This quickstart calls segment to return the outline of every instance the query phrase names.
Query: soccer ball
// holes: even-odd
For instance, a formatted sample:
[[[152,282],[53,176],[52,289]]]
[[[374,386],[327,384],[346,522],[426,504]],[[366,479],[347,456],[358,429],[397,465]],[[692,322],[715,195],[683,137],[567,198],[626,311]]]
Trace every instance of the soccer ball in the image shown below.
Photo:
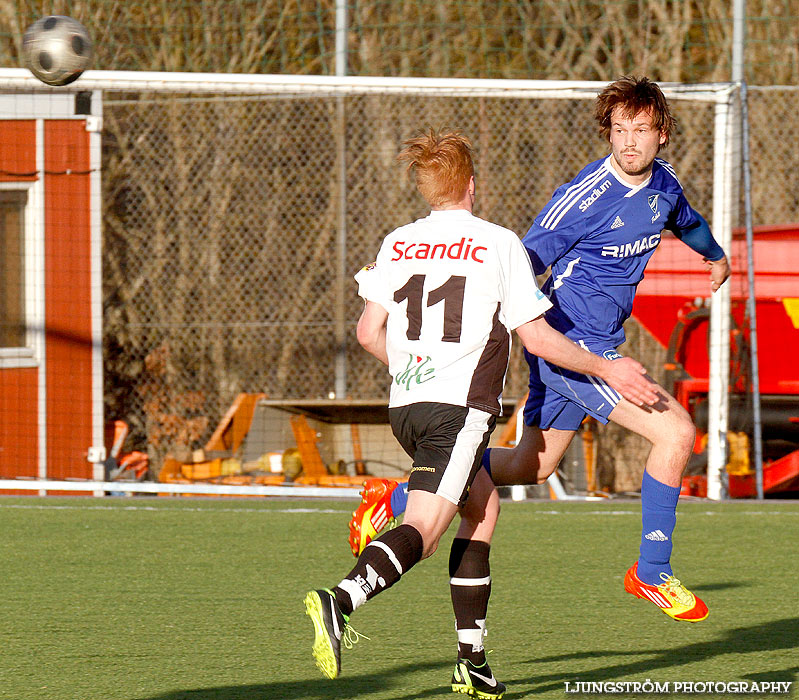
[[[75,81],[89,65],[93,54],[92,41],[86,28],[79,21],[67,16],[52,15],[44,17],[38,20],[27,29],[23,37],[23,59],[26,66],[37,78],[48,85],[63,86]]]

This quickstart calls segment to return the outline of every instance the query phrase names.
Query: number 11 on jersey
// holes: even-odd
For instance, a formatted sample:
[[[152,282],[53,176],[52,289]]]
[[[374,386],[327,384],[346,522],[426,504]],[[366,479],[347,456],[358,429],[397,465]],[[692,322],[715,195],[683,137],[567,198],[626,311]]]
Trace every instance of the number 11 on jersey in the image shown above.
[[[430,307],[444,301],[444,317],[442,341],[458,343],[461,337],[463,305],[466,277],[453,275],[442,285],[428,293],[425,307]],[[411,275],[406,283],[394,293],[393,299],[396,304],[407,300],[406,315],[408,320],[407,339],[412,340],[419,340],[423,322],[423,307],[424,285],[426,276],[422,274]]]

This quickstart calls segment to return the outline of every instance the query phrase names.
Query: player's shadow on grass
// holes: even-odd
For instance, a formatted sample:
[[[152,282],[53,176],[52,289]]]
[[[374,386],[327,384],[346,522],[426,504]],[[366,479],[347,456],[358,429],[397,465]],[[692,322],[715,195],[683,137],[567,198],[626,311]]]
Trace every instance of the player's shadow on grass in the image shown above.
[[[178,690],[144,698],[139,696],[135,700],[315,700],[341,700],[360,697],[367,698],[376,693],[383,695],[388,691],[396,692],[396,697],[411,700],[415,698],[440,697],[444,690],[449,691],[449,674],[453,663],[444,660],[405,664],[373,674],[345,675],[333,681],[322,678],[297,681],[287,680],[248,685]],[[434,688],[422,689],[416,694],[407,694],[407,681],[415,672],[439,670],[443,681]]]
[[[751,681],[761,682],[786,681],[796,682],[799,672],[799,665],[783,670],[765,673],[750,673],[742,674],[742,678]]]
[[[646,656],[641,660],[598,666],[573,663],[568,678],[561,674],[535,674],[527,678],[509,679],[508,698],[540,694],[556,690],[564,691],[564,682],[577,680],[597,682],[612,681],[622,678],[652,678],[656,671],[678,667],[717,656],[799,648],[799,617],[770,622],[763,625],[731,629],[717,639],[669,649],[643,649],[632,651],[592,650],[547,657],[530,659],[536,664],[565,661],[596,660],[617,656]],[[792,669],[769,674],[769,680],[791,680]],[[534,684],[534,688],[518,693],[511,692],[513,684]]]
[[[733,581],[731,582],[724,582],[705,584],[693,585],[691,589],[693,591],[715,591],[746,587],[751,587],[754,583],[745,581]]]

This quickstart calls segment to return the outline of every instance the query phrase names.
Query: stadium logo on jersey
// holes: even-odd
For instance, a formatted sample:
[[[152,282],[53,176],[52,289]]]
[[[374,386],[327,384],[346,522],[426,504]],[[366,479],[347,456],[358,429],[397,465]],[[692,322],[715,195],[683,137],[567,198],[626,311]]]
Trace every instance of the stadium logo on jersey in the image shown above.
[[[617,258],[624,258],[639,255],[645,252],[656,248],[660,241],[661,235],[659,233],[645,236],[631,243],[627,243],[623,245],[615,245],[603,246],[601,254],[603,256]]]
[[[584,213],[601,195],[611,187],[611,181],[607,179],[598,186],[594,188],[588,196],[579,203],[579,210]]]
[[[650,208],[653,212],[653,216],[651,222],[653,223],[659,218],[661,214],[658,207],[658,203],[659,195],[655,194],[648,197],[648,203]]]
[[[435,368],[428,366],[433,361],[430,356],[424,358],[409,353],[409,359],[405,369],[396,376],[394,380],[398,386],[403,386],[408,391],[417,385],[429,381],[435,377]]]
[[[614,230],[618,228],[622,227],[625,225],[623,220],[619,217],[621,216],[616,216],[616,217],[611,226],[611,229]]]
[[[419,260],[433,259],[470,260],[480,263],[486,262],[480,255],[488,249],[483,246],[476,246],[472,247],[473,239],[463,237],[460,241],[450,244],[440,243],[413,242],[408,244],[404,241],[398,241],[394,243],[393,250],[396,255],[392,257],[391,261],[418,259]]]

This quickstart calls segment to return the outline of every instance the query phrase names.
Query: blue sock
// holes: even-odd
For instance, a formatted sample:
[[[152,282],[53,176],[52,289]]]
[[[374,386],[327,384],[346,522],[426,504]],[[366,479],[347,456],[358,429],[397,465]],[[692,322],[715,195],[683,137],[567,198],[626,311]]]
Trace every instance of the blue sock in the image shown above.
[[[657,585],[664,583],[659,574],[672,575],[670,560],[672,549],[672,536],[676,521],[676,508],[680,491],[679,487],[671,487],[656,480],[645,471],[643,477],[641,491],[642,521],[642,531],[637,573],[639,579],[648,585]]]
[[[397,517],[405,511],[407,503],[407,496],[408,482],[400,482],[391,494],[390,505],[394,517]]]
[[[489,476],[491,476],[490,455],[491,449],[487,448],[484,452],[481,462],[483,468],[488,472]]]

